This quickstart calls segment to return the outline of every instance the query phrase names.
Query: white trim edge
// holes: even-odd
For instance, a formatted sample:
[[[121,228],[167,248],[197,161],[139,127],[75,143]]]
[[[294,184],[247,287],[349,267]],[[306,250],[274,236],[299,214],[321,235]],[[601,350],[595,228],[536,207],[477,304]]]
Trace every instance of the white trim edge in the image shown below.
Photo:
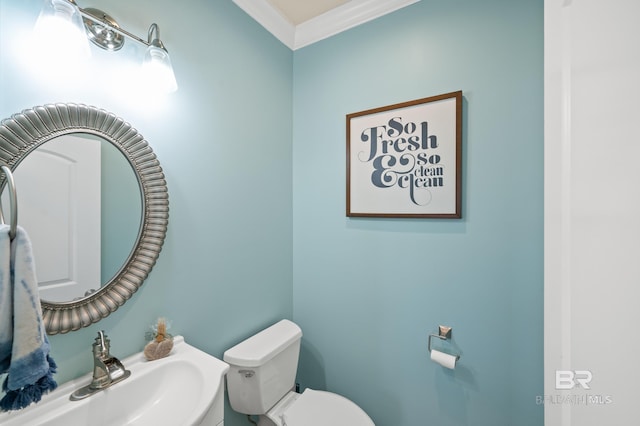
[[[234,3],[260,24],[284,44],[288,47],[293,50],[294,46],[295,32],[295,26],[284,17],[266,0],[233,0]]]
[[[298,49],[352,28],[417,2],[420,0],[353,0],[341,6],[327,12],[319,16],[300,24],[296,28],[294,50]]]
[[[420,1],[421,0],[352,0],[345,4],[307,21],[295,26],[285,18],[266,0],[233,0],[237,5],[277,38],[284,44],[292,50],[296,50],[337,34],[379,17]]]

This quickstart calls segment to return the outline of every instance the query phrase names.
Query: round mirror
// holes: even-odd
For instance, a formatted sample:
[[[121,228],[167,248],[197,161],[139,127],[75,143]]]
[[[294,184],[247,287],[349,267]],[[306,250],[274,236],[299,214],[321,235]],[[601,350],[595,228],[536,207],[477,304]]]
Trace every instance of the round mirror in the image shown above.
[[[91,106],[71,104],[54,104],[26,110],[3,121],[0,126],[0,163],[6,164],[13,172],[19,198],[18,221],[28,232],[32,241],[41,295],[44,321],[49,334],[63,333],[85,327],[105,317],[125,303],[142,284],[155,263],[165,238],[168,219],[168,192],[160,164],[147,142],[131,125],[111,113]],[[3,175],[0,179],[0,189],[4,188],[6,179]]]

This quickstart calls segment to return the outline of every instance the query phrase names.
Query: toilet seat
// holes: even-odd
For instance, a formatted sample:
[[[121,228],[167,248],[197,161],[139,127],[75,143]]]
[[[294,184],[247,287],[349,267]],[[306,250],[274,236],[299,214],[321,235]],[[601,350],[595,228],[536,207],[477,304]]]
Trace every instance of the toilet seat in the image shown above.
[[[356,404],[343,396],[329,392],[306,389],[293,403],[289,405],[281,415],[282,422],[282,426],[375,426],[373,422],[365,412]]]

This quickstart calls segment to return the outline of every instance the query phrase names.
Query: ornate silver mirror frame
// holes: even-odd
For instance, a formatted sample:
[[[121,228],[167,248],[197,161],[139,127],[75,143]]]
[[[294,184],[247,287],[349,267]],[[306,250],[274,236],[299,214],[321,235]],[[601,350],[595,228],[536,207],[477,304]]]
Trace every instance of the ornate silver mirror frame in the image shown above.
[[[5,164],[13,171],[28,154],[49,140],[62,135],[74,133],[86,133],[100,136],[115,145],[125,156],[131,164],[142,192],[142,220],[138,237],[131,253],[125,263],[112,279],[97,291],[82,299],[58,303],[42,301],[43,318],[48,334],[64,333],[88,326],[106,317],[127,301],[143,283],[157,260],[166,235],[169,207],[167,186],[161,166],[149,144],[130,124],[113,114],[93,106],[70,104],[49,104],[25,110],[0,122],[0,162]],[[4,173],[0,179],[0,190],[5,184]]]

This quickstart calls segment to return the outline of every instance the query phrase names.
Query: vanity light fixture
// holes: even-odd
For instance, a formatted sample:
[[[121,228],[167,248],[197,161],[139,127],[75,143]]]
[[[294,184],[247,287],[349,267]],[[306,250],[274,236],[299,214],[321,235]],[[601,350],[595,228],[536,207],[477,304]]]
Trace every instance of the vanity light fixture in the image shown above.
[[[68,27],[75,28],[81,27],[85,34],[84,43],[88,52],[88,40],[100,48],[110,51],[116,51],[122,48],[126,37],[147,47],[142,65],[146,80],[157,90],[165,93],[169,93],[177,90],[177,84],[167,49],[164,46],[160,39],[159,28],[156,23],[151,24],[148,32],[147,41],[121,28],[113,18],[101,10],[93,8],[84,9],[79,7],[75,0],[47,0],[36,25],[36,30],[54,16],[58,21],[65,20]]]
[[[64,0],[48,0],[43,6],[35,26],[33,35],[35,54],[43,61],[57,58],[62,62],[72,61],[74,63],[91,56],[88,40],[85,35],[85,30],[81,14],[75,3]],[[51,38],[55,33],[55,41]],[[51,46],[52,41],[55,45]]]
[[[144,57],[143,66],[144,74],[148,76],[152,79],[151,84],[161,92],[169,93],[177,90],[177,83],[173,71],[169,55],[160,38],[158,25],[154,23],[150,26],[148,33],[148,46]]]

